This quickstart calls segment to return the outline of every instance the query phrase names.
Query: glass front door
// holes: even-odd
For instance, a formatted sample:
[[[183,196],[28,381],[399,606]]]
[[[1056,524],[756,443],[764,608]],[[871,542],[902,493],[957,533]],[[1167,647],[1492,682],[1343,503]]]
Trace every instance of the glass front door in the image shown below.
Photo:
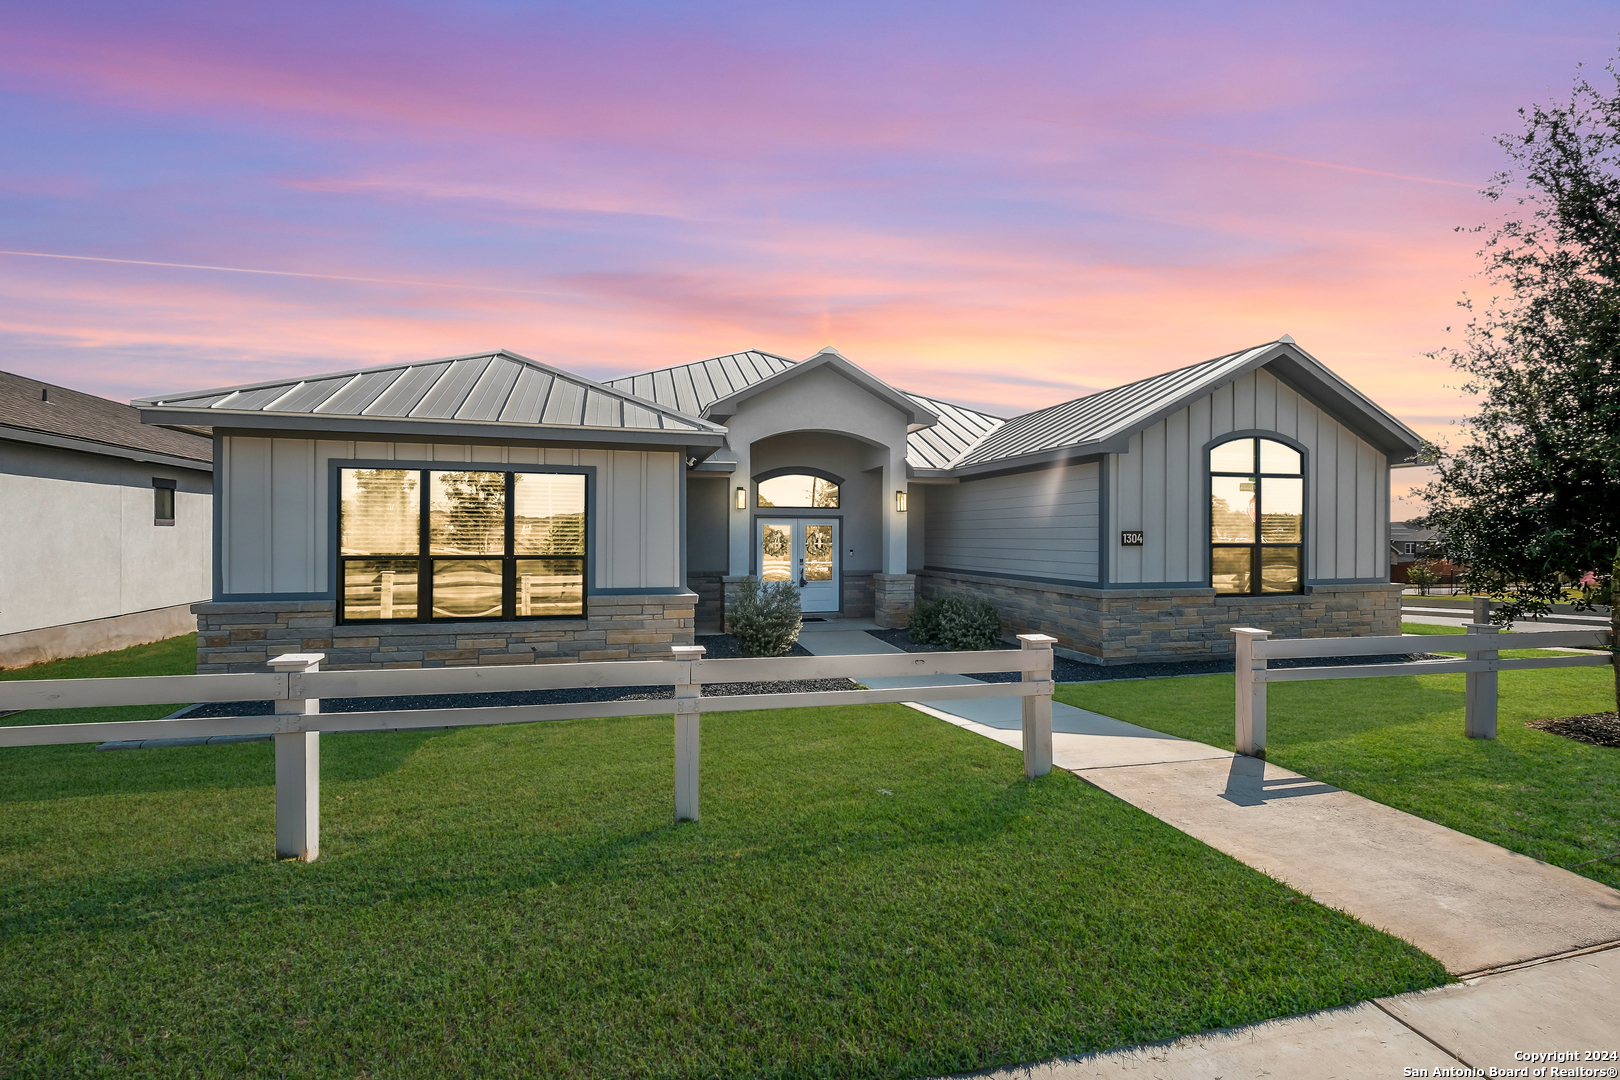
[[[806,613],[839,611],[838,522],[821,519],[762,519],[759,523],[760,574],[763,581],[790,581],[800,589],[802,610]]]

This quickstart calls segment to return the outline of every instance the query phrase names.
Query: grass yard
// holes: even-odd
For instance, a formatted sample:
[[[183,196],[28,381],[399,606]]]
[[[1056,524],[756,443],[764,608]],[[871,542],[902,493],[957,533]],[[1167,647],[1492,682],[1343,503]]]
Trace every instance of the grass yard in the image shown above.
[[[1402,633],[1429,636],[1464,635],[1463,627],[1441,624],[1414,623],[1402,622]],[[1499,650],[1499,659],[1571,655],[1566,651],[1543,649],[1518,649],[1516,650]],[[1464,653],[1445,649],[1436,642],[1436,647],[1426,650],[1437,654],[1463,657]],[[1509,638],[1515,632],[1509,631],[1501,637]]]
[[[38,664],[18,669],[0,670],[0,680],[101,678],[196,674],[196,634],[192,633],[161,641],[111,652]],[[157,719],[168,715],[189,702],[174,704],[50,710],[35,710],[0,716],[0,725],[128,721]]]
[[[323,856],[316,864],[273,862],[272,754],[266,743],[98,753],[88,746],[0,749],[0,1071],[9,1076],[190,1076],[243,1075],[696,1077],[917,1077],[1125,1044],[1333,1006],[1448,981],[1439,964],[1406,944],[1326,909],[1065,773],[1026,782],[1017,752],[897,705],[711,716],[704,721],[703,822],[671,826],[672,724],[668,716],[410,733],[328,736],[323,741]]]
[[[1498,739],[1468,740],[1464,732],[1464,675],[1446,674],[1272,684],[1268,688],[1267,757],[1278,765],[1620,888],[1620,858],[1576,868],[1575,864],[1620,852],[1620,749],[1593,746],[1523,726],[1526,720],[1612,711],[1615,704],[1612,670],[1603,667],[1500,672]],[[1157,730],[1229,749],[1234,747],[1234,678],[1230,674],[1139,681],[1059,685],[1055,699]]]

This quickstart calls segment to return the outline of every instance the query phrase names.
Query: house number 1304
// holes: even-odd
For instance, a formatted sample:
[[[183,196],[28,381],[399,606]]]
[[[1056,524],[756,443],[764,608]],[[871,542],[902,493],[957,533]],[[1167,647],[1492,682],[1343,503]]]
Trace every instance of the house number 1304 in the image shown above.
[[[1121,536],[1121,542],[1122,546],[1143,546],[1144,538],[1144,531],[1122,531]]]

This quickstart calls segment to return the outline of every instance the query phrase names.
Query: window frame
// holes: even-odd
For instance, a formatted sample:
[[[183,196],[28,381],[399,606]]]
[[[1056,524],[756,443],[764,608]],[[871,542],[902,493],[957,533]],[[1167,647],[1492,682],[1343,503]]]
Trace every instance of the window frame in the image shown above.
[[[173,527],[176,523],[178,498],[177,481],[168,478],[152,477],[154,499],[154,526]],[[166,516],[162,512],[166,500],[169,513]]]
[[[1225,433],[1204,446],[1204,518],[1205,584],[1214,589],[1214,550],[1219,549],[1249,548],[1250,552],[1250,590],[1245,592],[1217,592],[1218,597],[1254,598],[1298,596],[1307,591],[1308,523],[1311,513],[1310,458],[1308,448],[1277,432],[1250,430]],[[1253,478],[1258,511],[1255,521],[1255,539],[1248,543],[1213,540],[1213,482],[1216,477]],[[1299,479],[1301,488],[1300,541],[1291,543],[1266,543],[1262,540],[1261,519],[1265,512],[1264,487],[1267,476],[1276,479]],[[1299,570],[1296,588],[1285,592],[1263,590],[1261,552],[1268,549],[1292,548],[1297,551]],[[1250,474],[1212,468],[1213,453],[1221,447],[1243,440],[1251,442],[1254,455],[1254,470]],[[1299,471],[1294,474],[1262,470],[1259,443],[1267,439],[1293,451],[1300,456]]]
[[[336,624],[349,626],[556,622],[586,620],[595,566],[595,467],[507,463],[498,461],[439,461],[335,460],[329,461],[331,582]],[[345,555],[342,551],[342,475],[345,470],[385,470],[417,473],[418,512],[417,553],[402,555]],[[497,555],[431,553],[431,472],[501,473],[505,475],[503,552]],[[584,552],[580,555],[535,555],[514,553],[515,475],[582,475],[584,491]],[[345,611],[346,596],[345,567],[348,561],[390,559],[417,562],[417,610],[431,613],[409,618],[347,618]],[[438,561],[499,561],[501,565],[501,612],[499,616],[432,616],[433,566]],[[516,614],[517,562],[536,559],[576,560],[582,572],[579,612],[520,616]]]

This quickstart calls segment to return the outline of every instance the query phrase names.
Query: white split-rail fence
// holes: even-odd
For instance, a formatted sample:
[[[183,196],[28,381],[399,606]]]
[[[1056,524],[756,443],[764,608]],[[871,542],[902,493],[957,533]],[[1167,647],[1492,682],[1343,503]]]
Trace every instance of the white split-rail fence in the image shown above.
[[[1246,627],[1232,628],[1236,641],[1235,743],[1238,754],[1265,758],[1267,735],[1267,685],[1278,682],[1398,676],[1465,672],[1465,735],[1470,738],[1496,739],[1498,715],[1498,671],[1601,666],[1614,663],[1609,629],[1512,633],[1508,641],[1500,637],[1500,628],[1487,622],[1489,605],[1478,597],[1472,622],[1463,636],[1399,636],[1270,640],[1270,631]],[[1462,660],[1425,660],[1357,665],[1268,668],[1268,661],[1275,659],[1410,654],[1419,642],[1431,649],[1465,654]],[[1498,658],[1504,644],[1515,650],[1557,648],[1603,650],[1592,653],[1552,657]]]
[[[673,714],[675,726],[674,819],[698,820],[700,720],[703,713],[1007,697],[1022,698],[1024,772],[1029,777],[1045,776],[1052,767],[1052,636],[1019,634],[1022,650],[727,659],[704,659],[702,646],[674,646],[673,659],[516,666],[321,672],[322,653],[287,654],[271,660],[272,672],[252,673],[0,682],[0,711],[205,702],[273,700],[273,713],[260,716],[0,726],[0,747],[215,736],[272,735],[274,740],[277,857],[313,861],[319,854],[319,740],[321,731],[391,731],[563,720]],[[548,705],[321,713],[320,699],[481,693],[579,688],[662,685],[674,687],[673,698]],[[1020,671],[1021,681],[814,692],[703,696],[703,684],[979,674]]]

